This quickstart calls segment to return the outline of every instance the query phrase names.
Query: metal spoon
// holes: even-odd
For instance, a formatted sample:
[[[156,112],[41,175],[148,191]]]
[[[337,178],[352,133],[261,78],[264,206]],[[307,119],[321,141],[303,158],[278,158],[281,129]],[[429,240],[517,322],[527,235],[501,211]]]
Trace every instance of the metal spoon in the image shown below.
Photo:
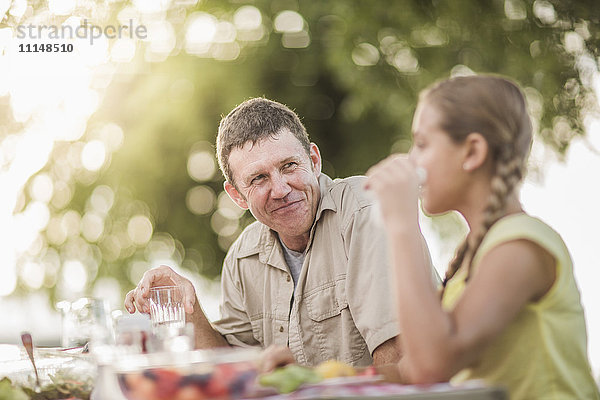
[[[33,350],[33,346],[31,334],[27,332],[21,333],[21,339],[24,346],[31,362],[32,363],[36,378],[36,391],[38,391],[41,385],[40,384],[39,376],[37,368],[35,364]]]

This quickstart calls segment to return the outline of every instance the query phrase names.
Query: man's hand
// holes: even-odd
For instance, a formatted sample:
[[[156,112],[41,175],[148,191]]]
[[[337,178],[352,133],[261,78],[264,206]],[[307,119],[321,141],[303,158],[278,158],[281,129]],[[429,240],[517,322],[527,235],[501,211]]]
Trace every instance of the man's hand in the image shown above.
[[[265,349],[262,354],[259,363],[259,373],[265,373],[270,372],[276,368],[279,367],[294,363],[296,362],[290,350],[287,346],[275,345],[271,345]]]
[[[150,270],[145,273],[135,289],[132,290],[126,295],[124,304],[128,312],[133,313],[137,310],[143,313],[150,313],[149,300],[149,289],[156,286],[175,285],[181,287],[183,294],[183,300],[185,311],[189,316],[185,319],[193,323],[195,332],[195,348],[210,348],[228,346],[229,344],[221,334],[214,329],[206,317],[200,305],[196,300],[196,295],[195,290],[191,282],[177,273],[167,266],[161,264],[161,266]]]
[[[179,286],[182,290],[183,294],[183,300],[185,311],[189,314],[193,313],[196,300],[196,295],[195,290],[191,282],[187,279],[178,274],[169,267],[164,265],[160,265],[162,266],[146,271],[136,288],[127,293],[124,303],[125,307],[129,313],[133,313],[137,310],[142,313],[150,313],[149,299],[149,291],[151,287],[171,285]]]

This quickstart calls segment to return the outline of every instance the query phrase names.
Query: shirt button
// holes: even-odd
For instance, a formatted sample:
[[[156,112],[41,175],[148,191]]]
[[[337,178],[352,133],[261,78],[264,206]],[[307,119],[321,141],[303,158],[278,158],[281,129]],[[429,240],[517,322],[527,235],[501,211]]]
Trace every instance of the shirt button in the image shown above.
[[[286,278],[287,282],[290,282],[291,280],[291,278],[288,274]]]
[[[279,330],[280,332],[284,332],[284,327],[282,326],[280,326]]]

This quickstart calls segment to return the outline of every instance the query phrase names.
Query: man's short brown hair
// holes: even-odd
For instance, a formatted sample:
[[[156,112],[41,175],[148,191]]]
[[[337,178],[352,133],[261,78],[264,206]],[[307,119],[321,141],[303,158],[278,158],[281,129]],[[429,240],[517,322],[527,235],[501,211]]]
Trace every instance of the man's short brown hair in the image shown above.
[[[283,104],[264,98],[252,98],[240,104],[221,120],[218,131],[216,147],[219,165],[226,180],[235,185],[233,181],[233,175],[228,163],[229,155],[234,148],[241,148],[249,141],[253,144],[268,137],[275,137],[287,128],[297,139],[310,156],[310,141],[305,128],[296,113]]]

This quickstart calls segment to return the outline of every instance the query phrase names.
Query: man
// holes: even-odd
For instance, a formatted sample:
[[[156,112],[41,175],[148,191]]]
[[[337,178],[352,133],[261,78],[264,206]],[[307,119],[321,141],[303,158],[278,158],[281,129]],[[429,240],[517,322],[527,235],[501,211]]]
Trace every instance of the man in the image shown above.
[[[242,103],[220,122],[217,140],[217,156],[225,179],[224,188],[233,201],[243,209],[249,209],[257,221],[246,228],[230,249],[224,262],[222,277],[221,319],[211,325],[202,311],[191,283],[165,266],[148,271],[135,289],[128,293],[125,304],[129,312],[148,312],[148,287],[176,283],[184,288],[186,309],[195,325],[197,346],[205,348],[219,346],[285,346],[287,352],[300,364],[314,365],[329,359],[337,359],[358,366],[396,362],[401,357],[394,342],[399,330],[393,306],[384,233],[374,222],[373,204],[362,189],[364,177],[352,177],[333,181],[321,172],[321,158],[318,147],[309,141],[305,128],[296,114],[283,105],[263,98],[255,98]]]

